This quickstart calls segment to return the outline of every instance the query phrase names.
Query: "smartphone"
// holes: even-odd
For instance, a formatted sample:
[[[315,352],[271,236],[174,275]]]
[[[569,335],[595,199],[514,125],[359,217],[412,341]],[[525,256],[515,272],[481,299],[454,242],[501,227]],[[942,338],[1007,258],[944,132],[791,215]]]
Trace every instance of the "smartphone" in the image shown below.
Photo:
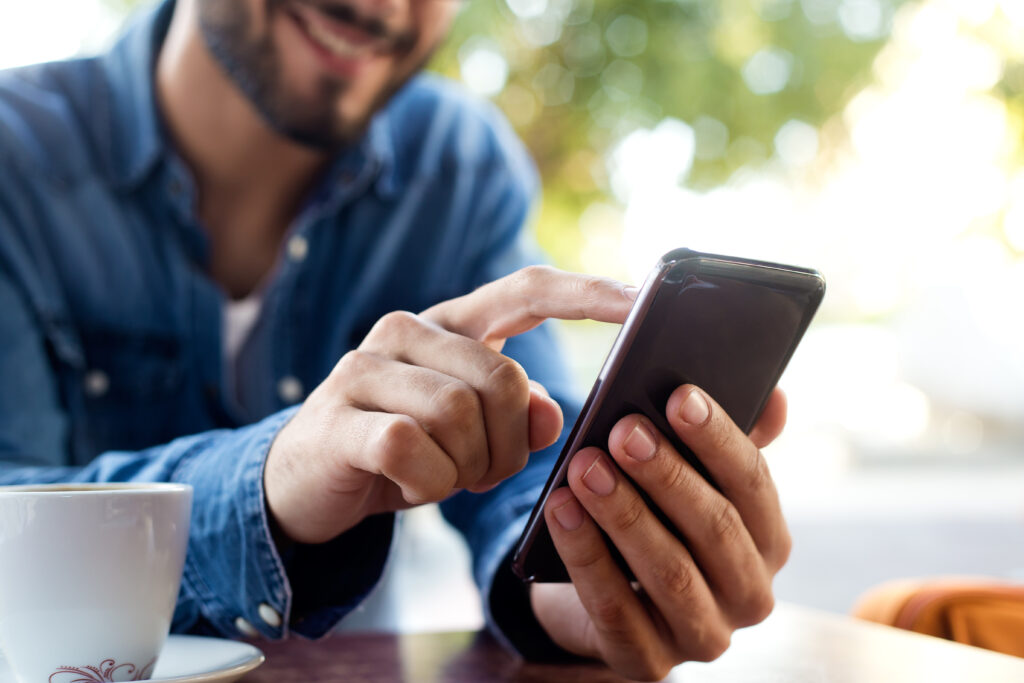
[[[570,457],[585,447],[595,446],[607,451],[610,432],[619,419],[636,412],[645,415],[699,473],[715,485],[703,464],[675,435],[664,414],[669,396],[679,385],[692,383],[708,393],[746,434],[750,432],[824,296],[825,283],[818,271],[779,264],[678,249],[665,254],[647,279],[604,364],[512,555],[512,569],[523,581],[564,582],[570,580],[549,535],[542,510],[552,492],[565,484]],[[685,539],[647,497],[647,501],[662,522],[685,543]],[[609,541],[609,548],[631,579],[633,574]]]

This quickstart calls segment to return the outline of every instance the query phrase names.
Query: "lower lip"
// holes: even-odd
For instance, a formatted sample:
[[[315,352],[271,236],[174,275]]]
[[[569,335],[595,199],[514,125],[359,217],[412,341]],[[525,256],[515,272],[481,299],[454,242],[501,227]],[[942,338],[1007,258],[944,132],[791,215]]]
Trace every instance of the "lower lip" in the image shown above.
[[[323,46],[310,34],[301,18],[288,12],[288,19],[294,23],[298,31],[317,57],[321,64],[329,71],[339,76],[346,77],[356,76],[367,62],[370,57],[348,58],[340,57]]]

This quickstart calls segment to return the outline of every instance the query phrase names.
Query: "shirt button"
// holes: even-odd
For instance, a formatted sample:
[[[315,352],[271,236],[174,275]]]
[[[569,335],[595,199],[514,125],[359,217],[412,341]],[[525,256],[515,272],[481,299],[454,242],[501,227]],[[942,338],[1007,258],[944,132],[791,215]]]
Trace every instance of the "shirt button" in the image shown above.
[[[272,607],[268,604],[262,602],[258,607],[258,614],[264,622],[273,628],[279,628],[282,624],[282,619],[280,614]]]
[[[300,235],[295,235],[288,240],[286,248],[289,258],[294,262],[302,262],[307,256],[309,248],[308,240],[304,237]]]
[[[287,376],[280,379],[277,385],[277,389],[279,397],[282,401],[288,404],[295,403],[302,399],[304,391],[301,382],[293,376]]]
[[[260,634],[254,626],[242,617],[238,617],[234,622],[236,629],[244,636],[252,638],[258,637]]]
[[[104,395],[108,392],[110,384],[108,375],[104,372],[100,370],[89,370],[84,377],[84,390],[87,395],[93,397],[100,397]]]

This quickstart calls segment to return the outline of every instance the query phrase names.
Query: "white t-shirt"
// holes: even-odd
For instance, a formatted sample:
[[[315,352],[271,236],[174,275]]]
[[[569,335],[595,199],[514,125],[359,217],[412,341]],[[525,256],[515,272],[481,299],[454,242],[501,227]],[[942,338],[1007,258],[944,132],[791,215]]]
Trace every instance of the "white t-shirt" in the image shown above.
[[[262,293],[258,290],[244,299],[227,301],[224,309],[222,325],[222,332],[224,367],[227,374],[228,386],[233,396],[238,396],[237,385],[237,364],[240,350],[250,335],[259,317],[263,303]]]

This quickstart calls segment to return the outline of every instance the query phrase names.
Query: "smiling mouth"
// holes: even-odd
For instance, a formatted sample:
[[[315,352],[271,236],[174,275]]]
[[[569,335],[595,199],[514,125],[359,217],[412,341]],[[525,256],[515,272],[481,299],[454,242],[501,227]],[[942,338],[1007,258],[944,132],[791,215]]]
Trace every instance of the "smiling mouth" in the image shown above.
[[[330,55],[343,60],[356,60],[385,52],[387,47],[386,41],[351,22],[339,20],[303,3],[296,3],[288,12],[309,39]]]

